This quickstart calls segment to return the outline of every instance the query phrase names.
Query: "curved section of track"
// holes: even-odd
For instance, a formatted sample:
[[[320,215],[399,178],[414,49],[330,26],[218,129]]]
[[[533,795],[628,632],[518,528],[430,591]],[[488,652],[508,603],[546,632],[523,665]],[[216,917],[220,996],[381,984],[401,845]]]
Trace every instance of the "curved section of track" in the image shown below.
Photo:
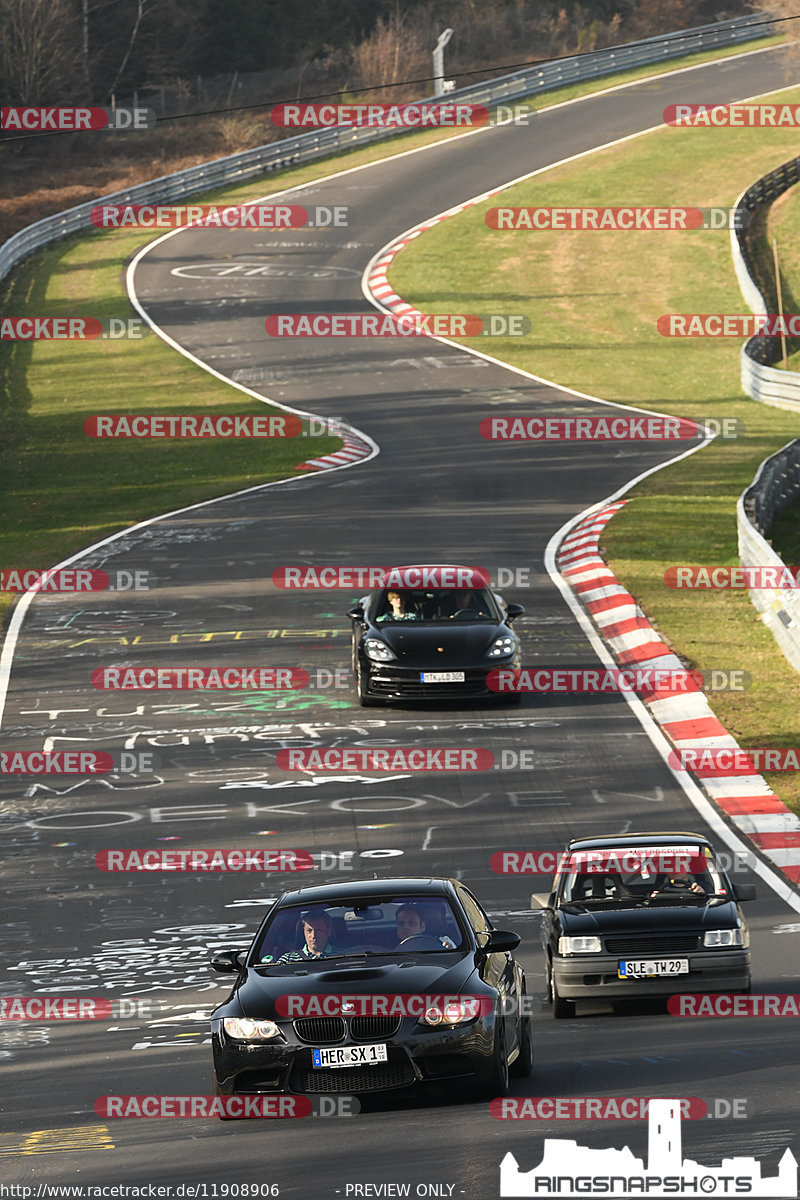
[[[491,873],[492,851],[530,846],[557,849],[572,835],[698,826],[698,815],[620,697],[552,696],[511,711],[456,704],[363,712],[349,690],[318,687],[300,696],[97,692],[90,675],[98,666],[281,665],[334,671],[350,662],[346,610],[357,592],[287,592],[271,585],[273,570],[289,563],[361,565],[439,560],[532,569],[530,591],[505,590],[528,609],[520,624],[530,664],[571,666],[593,661],[589,643],[545,571],[545,551],[557,529],[671,454],[658,444],[631,448],[484,442],[476,424],[492,405],[524,404],[546,415],[591,413],[593,402],[437,341],[268,340],[263,320],[275,312],[367,311],[359,284],[366,262],[399,232],[491,186],[657,124],[667,103],[730,101],[780,84],[780,53],[763,51],[635,85],[542,114],[530,128],[502,126],[324,179],[292,192],[298,203],[350,205],[350,226],[278,234],[190,229],[161,239],[139,256],[131,277],[139,304],[170,343],[228,381],[246,374],[250,389],[283,405],[346,421],[381,446],[380,455],[355,467],[244,493],[143,524],[81,557],[86,565],[149,569],[158,580],[155,592],[87,598],[36,597],[18,633],[6,704],[3,738],[16,748],[87,746],[156,754],[155,773],[4,788],[4,843],[9,851],[5,994],[81,991],[112,996],[152,995],[170,1006],[158,1020],[99,1028],[50,1027],[45,1055],[35,1041],[5,1047],[26,1088],[5,1122],[10,1136],[90,1126],[94,1100],[105,1093],[206,1093],[210,1078],[205,1013],[226,991],[205,967],[209,949],[243,941],[282,882],[271,876],[101,876],[93,856],[105,847],[278,845],[308,848],[319,855],[320,878],[346,878],[346,872],[458,874],[468,880],[498,922],[520,930],[531,993],[544,993],[537,924],[528,899],[545,881]],[[511,1149],[525,1168],[538,1160],[542,1142],[527,1122],[495,1122],[485,1106],[431,1101],[371,1103],[358,1119],[280,1125],[117,1121],[69,1163],[67,1151],[31,1158],[37,1179],[140,1182],[273,1183],[298,1200],[383,1193],[346,1190],[369,1184],[439,1185],[443,1196],[496,1197],[499,1161]],[[702,1163],[733,1153],[765,1155],[789,1145],[797,1128],[797,1050],[776,1021],[730,1024],[682,1022],[657,1011],[613,1015],[600,1007],[571,1024],[536,1017],[537,1074],[515,1084],[516,1095],[671,1094],[746,1098],[748,1121],[687,1124],[685,1150]],[[289,775],[276,766],[277,749],[308,744],[488,747],[509,768],[475,776],[337,778]],[[758,990],[792,991],[793,913],[766,889],[751,912]],[[645,1154],[646,1126],[603,1128],[589,1121],[557,1133],[596,1146],[627,1144]],[[533,770],[513,759],[529,750]]]

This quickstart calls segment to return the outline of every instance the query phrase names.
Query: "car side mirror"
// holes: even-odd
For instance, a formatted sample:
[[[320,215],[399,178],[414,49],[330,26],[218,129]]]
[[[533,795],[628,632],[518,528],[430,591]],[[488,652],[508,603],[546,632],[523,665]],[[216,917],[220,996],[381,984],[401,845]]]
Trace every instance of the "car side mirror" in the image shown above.
[[[553,908],[555,903],[555,892],[547,894],[545,893],[532,893],[530,898],[531,902],[531,908],[534,909],[538,908],[545,909]]]
[[[757,890],[755,885],[743,884],[734,885],[733,890],[734,896],[737,901],[748,901],[757,899]]]
[[[515,619],[515,618],[524,614],[525,610],[524,606],[516,603],[507,605],[506,614],[506,619],[510,621]]]
[[[238,973],[243,969],[245,956],[246,958],[246,950],[228,949],[219,952],[214,955],[211,960],[211,965],[214,970],[221,973]]]
[[[353,620],[364,620],[364,610],[363,605],[359,603],[347,611],[347,616]]]
[[[482,952],[486,954],[513,951],[518,947],[521,941],[520,935],[507,931],[494,930],[489,933],[485,942],[481,947]]]

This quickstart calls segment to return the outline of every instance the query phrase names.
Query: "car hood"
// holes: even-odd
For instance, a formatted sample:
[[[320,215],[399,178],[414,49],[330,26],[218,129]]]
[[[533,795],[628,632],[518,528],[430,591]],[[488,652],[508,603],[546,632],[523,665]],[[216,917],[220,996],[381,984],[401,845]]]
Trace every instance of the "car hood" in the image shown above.
[[[563,907],[558,910],[563,929],[570,934],[583,934],[672,933],[698,931],[714,928],[728,928],[737,926],[739,915],[737,905],[731,900],[722,903],[706,905],[693,904],[684,906],[674,903],[636,908],[619,908],[600,911],[580,910]]]
[[[303,974],[294,972],[278,975],[266,975],[251,969],[235,995],[243,1016],[259,1019],[276,1017],[275,1002],[278,996],[290,995],[439,994],[453,995],[461,993],[476,970],[473,954],[468,954],[454,964],[410,958],[391,963],[370,963],[348,966],[342,965]],[[485,992],[477,977],[472,982]],[[402,961],[411,965],[401,966]]]
[[[483,658],[497,637],[505,631],[504,627],[493,622],[472,623],[459,621],[451,623],[416,624],[412,622],[378,626],[378,635],[390,646],[398,661],[407,665],[416,665],[417,661],[429,665],[444,665],[456,662],[462,665],[465,659]]]

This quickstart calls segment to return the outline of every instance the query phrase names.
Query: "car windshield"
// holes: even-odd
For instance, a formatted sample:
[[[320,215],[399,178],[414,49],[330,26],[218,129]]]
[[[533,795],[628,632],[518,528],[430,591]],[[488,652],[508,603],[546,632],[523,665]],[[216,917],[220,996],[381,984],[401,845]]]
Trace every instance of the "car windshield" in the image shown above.
[[[286,906],[277,910],[259,938],[252,961],[256,965],[289,965],[293,963],[309,963],[321,959],[375,955],[405,956],[409,953],[436,953],[466,949],[465,934],[448,899],[442,896],[401,895],[372,900],[358,899],[333,905],[321,903]]]
[[[591,905],[628,906],[640,903],[655,904],[702,904],[713,898],[727,898],[730,894],[727,883],[708,846],[684,846],[603,848],[573,852],[563,864],[561,875],[561,902]]]
[[[502,618],[496,600],[488,588],[455,589],[397,589],[382,590],[376,597],[374,609],[376,623],[390,623],[410,621],[429,623],[464,621],[498,623]]]

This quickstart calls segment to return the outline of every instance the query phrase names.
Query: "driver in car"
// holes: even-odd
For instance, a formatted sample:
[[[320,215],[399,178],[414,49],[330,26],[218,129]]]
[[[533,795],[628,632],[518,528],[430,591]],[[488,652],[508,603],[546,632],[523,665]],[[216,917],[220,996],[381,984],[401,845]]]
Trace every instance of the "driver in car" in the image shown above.
[[[687,872],[678,872],[673,875],[658,875],[656,882],[656,886],[650,893],[650,897],[653,898],[661,894],[675,894],[688,893],[696,895],[706,895],[706,889],[695,876]]]
[[[305,961],[309,959],[329,956],[341,953],[341,949],[332,941],[333,933],[333,923],[325,910],[319,909],[306,912],[302,918],[302,928],[305,940],[301,949],[286,952],[277,960],[278,964]]]
[[[417,936],[426,936],[426,924],[421,911],[418,907],[412,904],[404,904],[396,912],[396,930],[399,943],[403,942],[409,938]],[[446,935],[437,939],[445,949],[455,949],[455,943]]]

